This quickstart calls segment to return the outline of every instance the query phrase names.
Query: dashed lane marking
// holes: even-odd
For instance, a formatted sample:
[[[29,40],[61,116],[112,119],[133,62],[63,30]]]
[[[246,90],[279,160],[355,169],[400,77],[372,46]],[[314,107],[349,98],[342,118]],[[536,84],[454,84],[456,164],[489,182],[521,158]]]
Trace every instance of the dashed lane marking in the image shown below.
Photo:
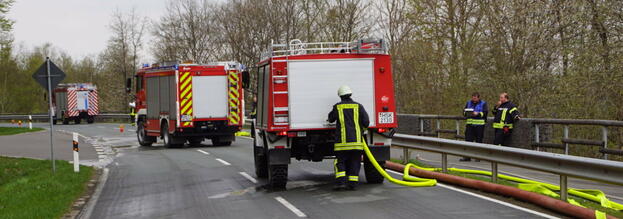
[[[226,161],[219,158],[216,158],[216,160],[227,166],[232,165],[230,163]]]
[[[289,202],[280,196],[276,197],[275,198],[275,199],[291,211],[296,215],[299,217],[307,217],[306,214],[305,214]]]
[[[206,155],[210,155],[209,152],[204,151],[200,149],[197,150],[197,151]]]
[[[239,172],[239,174],[240,174],[244,177],[250,181],[254,183],[255,183],[259,182],[254,178],[245,172]]]

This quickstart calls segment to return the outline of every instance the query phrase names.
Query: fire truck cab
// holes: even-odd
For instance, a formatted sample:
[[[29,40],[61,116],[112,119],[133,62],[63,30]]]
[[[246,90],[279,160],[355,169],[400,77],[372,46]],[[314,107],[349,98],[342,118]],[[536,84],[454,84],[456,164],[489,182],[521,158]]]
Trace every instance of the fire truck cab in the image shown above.
[[[244,122],[243,83],[243,75],[249,74],[244,70],[244,65],[234,62],[221,62],[205,64],[198,64],[173,62],[169,63],[155,64],[151,67],[147,66],[139,70],[136,75],[136,98],[135,103],[136,113],[135,120],[137,127],[137,137],[141,146],[151,146],[159,137],[163,140],[165,147],[181,147],[187,142],[191,145],[199,145],[204,139],[211,139],[214,146],[229,146],[235,139],[235,133],[240,130]]]
[[[291,158],[318,162],[327,159],[334,158],[335,125],[327,122],[328,115],[334,104],[341,101],[336,92],[341,85],[349,85],[353,92],[352,98],[364,106],[370,119],[370,126],[364,136],[375,158],[382,164],[389,159],[391,138],[397,125],[393,82],[390,57],[382,39],[348,42],[324,43],[304,43],[296,39],[286,44],[274,44],[263,55],[258,65],[257,96],[257,116],[252,125],[256,176],[268,179],[271,187],[285,187],[287,180],[288,168]],[[366,158],[364,160],[364,171],[368,183],[382,183],[384,179]]]

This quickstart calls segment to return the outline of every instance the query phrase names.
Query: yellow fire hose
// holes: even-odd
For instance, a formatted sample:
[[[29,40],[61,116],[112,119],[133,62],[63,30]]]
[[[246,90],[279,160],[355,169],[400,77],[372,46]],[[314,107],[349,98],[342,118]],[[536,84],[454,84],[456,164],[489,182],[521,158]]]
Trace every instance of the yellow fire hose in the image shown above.
[[[413,177],[409,173],[410,166],[411,167],[428,171],[440,171],[442,168],[426,168],[420,167],[412,163],[409,163],[405,166],[403,174],[403,179],[408,181],[399,180],[392,177],[380,166],[370,151],[365,141],[364,142],[364,150],[366,155],[377,171],[389,181],[396,184],[405,186],[418,187],[435,186],[437,182],[435,179],[429,179]],[[556,198],[560,197],[558,193],[553,191],[560,191],[560,187],[555,185],[501,174],[497,174],[499,178],[519,183],[517,188],[541,194]],[[599,203],[600,203],[602,207],[613,209],[617,211],[623,211],[623,205],[609,200],[603,192],[599,190],[579,189],[574,189],[572,188],[567,190],[569,194]],[[491,176],[493,174],[488,171],[453,168],[448,168],[449,171],[471,174]],[[597,218],[605,218],[605,213],[596,210],[595,213]],[[568,202],[577,206],[585,207],[569,197]]]
[[[403,179],[408,181],[399,180],[392,177],[380,166],[370,151],[365,140],[364,143],[364,150],[366,155],[377,171],[385,178],[391,182],[399,185],[415,187],[422,187],[435,186],[437,182],[435,179],[427,179],[410,176],[409,171],[410,166],[418,167],[415,165],[410,163],[405,167],[403,175]]]

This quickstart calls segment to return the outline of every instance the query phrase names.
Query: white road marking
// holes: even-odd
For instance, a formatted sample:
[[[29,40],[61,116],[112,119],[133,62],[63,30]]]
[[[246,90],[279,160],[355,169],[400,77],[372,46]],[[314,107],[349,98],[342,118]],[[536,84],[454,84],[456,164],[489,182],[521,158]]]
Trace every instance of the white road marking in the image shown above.
[[[275,198],[275,199],[291,211],[299,217],[307,217],[306,214],[305,214],[289,202],[280,196],[276,197]]]
[[[227,166],[232,165],[230,163],[226,161],[219,158],[216,158],[216,160]]]
[[[197,150],[197,151],[206,155],[209,155],[209,153],[200,149]]]
[[[240,174],[244,177],[250,181],[254,183],[255,183],[259,182],[254,178],[245,172],[239,172],[239,174]]]
[[[254,139],[252,137],[242,136],[236,136],[238,137],[252,140]]]
[[[503,205],[512,208],[526,212],[545,218],[554,219],[559,218],[557,217],[542,213],[529,209],[509,203],[505,202],[495,199],[478,194],[451,186],[444,184],[438,182],[437,185],[444,188],[472,196],[489,201]],[[392,170],[386,169],[387,172],[402,176],[403,174]]]

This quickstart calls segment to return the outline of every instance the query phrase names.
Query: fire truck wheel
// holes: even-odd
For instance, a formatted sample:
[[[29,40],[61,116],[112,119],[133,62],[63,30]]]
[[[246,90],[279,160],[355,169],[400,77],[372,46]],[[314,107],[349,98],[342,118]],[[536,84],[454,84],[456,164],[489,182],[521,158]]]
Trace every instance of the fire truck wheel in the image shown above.
[[[367,182],[367,183],[372,184],[378,184],[383,183],[384,179],[384,177],[378,172],[370,161],[364,156],[364,170]],[[378,161],[379,165],[384,166],[385,161]]]
[[[268,177],[268,165],[267,160],[265,155],[262,155],[262,152],[263,148],[261,147],[254,146],[254,154],[255,172],[257,177],[260,178],[264,178]]]
[[[139,121],[137,125],[138,130],[137,131],[137,137],[140,145],[143,146],[151,146],[156,140],[156,138],[152,136],[147,136],[145,128],[143,123],[145,123],[143,121]]]
[[[274,189],[281,189],[285,188],[287,182],[288,170],[288,166],[286,165],[270,165],[268,169],[269,174],[268,175],[269,186]]]
[[[177,148],[183,146],[183,143],[180,144],[180,143],[176,141],[178,139],[174,139],[174,137],[169,133],[167,128],[168,126],[169,125],[165,122],[164,122],[161,128],[161,135],[163,139],[164,146],[168,148]]]
[[[81,119],[82,118],[78,117],[74,119],[74,123],[76,124],[80,124],[81,123]]]
[[[56,125],[58,120],[55,118],[52,120],[52,122],[55,126]]]
[[[69,119],[65,118],[62,119],[62,121],[63,119],[62,124],[66,125],[69,124]]]
[[[230,146],[232,143],[232,141],[224,141],[219,138],[219,137],[215,137],[211,139],[213,146]]]
[[[94,120],[95,122],[94,116],[89,116],[87,119],[87,123],[90,124],[94,123]]]

